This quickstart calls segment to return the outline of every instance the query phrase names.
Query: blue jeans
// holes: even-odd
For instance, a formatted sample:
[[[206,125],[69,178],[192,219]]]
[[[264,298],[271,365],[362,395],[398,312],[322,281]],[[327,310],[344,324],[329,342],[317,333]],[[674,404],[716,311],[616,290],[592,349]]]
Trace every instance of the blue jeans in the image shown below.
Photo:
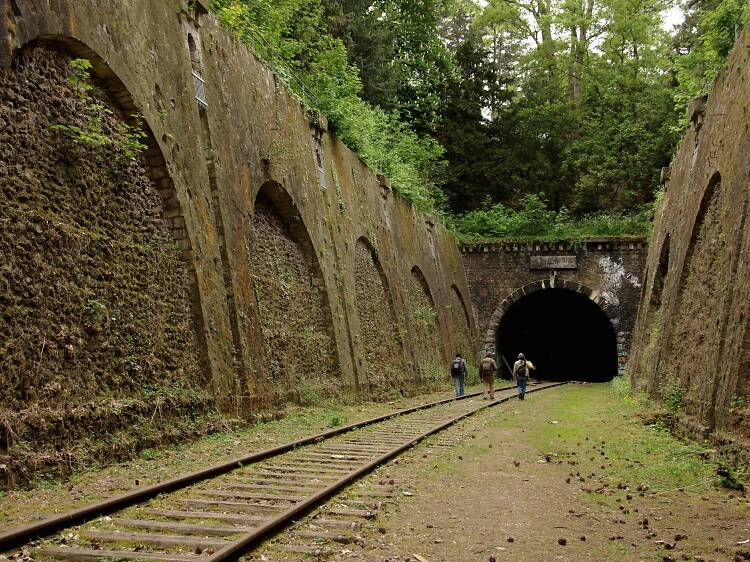
[[[527,381],[526,377],[518,377],[517,382],[517,384],[519,392],[519,399],[523,400],[526,392],[526,387]]]
[[[464,396],[464,377],[462,376],[460,377],[453,377],[453,380],[456,392],[456,398]]]

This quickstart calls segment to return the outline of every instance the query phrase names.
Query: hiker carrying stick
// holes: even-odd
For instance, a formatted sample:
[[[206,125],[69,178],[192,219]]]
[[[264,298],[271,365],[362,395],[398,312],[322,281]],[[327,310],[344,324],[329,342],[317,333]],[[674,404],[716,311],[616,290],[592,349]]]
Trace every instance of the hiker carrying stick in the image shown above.
[[[517,384],[519,393],[518,395],[520,400],[525,400],[526,387],[529,375],[529,371],[537,368],[530,362],[526,359],[524,354],[520,353],[517,360],[514,365],[513,370],[513,376]]]

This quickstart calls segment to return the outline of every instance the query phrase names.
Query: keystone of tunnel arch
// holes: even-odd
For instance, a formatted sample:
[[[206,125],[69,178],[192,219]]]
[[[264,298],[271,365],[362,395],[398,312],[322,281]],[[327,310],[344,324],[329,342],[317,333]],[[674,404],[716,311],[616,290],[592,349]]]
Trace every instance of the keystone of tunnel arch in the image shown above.
[[[553,279],[545,279],[518,288],[502,301],[493,314],[485,332],[482,350],[495,352],[500,371],[507,377],[517,354],[522,351],[538,366],[538,378],[552,380],[582,380],[594,382],[610,380],[618,374],[620,347],[615,327],[618,323],[615,310],[607,304],[602,293],[578,282]]]

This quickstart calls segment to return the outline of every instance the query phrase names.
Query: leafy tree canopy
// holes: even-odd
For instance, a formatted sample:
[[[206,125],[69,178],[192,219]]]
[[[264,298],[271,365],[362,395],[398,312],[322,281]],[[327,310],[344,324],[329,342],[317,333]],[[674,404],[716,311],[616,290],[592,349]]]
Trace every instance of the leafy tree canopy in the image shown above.
[[[569,237],[608,234],[647,234],[660,168],[669,164],[676,144],[687,123],[685,108],[692,98],[706,92],[728,55],[750,12],[745,0],[685,0],[683,23],[669,33],[662,22],[671,0],[307,0],[213,0],[217,15],[257,52],[294,91],[301,95],[300,80],[316,93],[303,99],[311,108],[328,114],[338,135],[374,169],[391,177],[395,190],[422,209],[437,212],[464,237]]]

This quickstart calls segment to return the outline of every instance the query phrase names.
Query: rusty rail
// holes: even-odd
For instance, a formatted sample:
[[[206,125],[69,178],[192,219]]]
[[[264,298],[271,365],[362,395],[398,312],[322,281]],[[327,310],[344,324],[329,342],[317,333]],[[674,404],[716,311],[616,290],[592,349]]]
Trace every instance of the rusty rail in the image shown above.
[[[443,430],[476,413],[485,409],[511,400],[515,396],[509,396],[488,402],[478,407],[430,429],[421,435],[385,453],[379,457],[340,479],[323,490],[299,503],[270,521],[223,548],[204,560],[203,562],[222,562],[237,559],[258,543],[275,531],[284,527],[298,516],[302,515],[358,478],[370,472],[377,467],[400,454],[430,436]],[[526,390],[530,393],[566,384],[566,382],[550,384],[541,388]],[[513,387],[508,387],[501,390],[506,390]],[[482,393],[476,393],[471,396],[475,396]]]
[[[458,398],[449,398],[419,405],[326,431],[285,444],[226,461],[203,469],[154,484],[137,488],[129,492],[110,498],[61,514],[0,533],[0,553],[9,550],[68,527],[84,523],[97,517],[115,512],[166,492],[178,490],[199,482],[225,474],[239,468],[283,454],[302,446],[317,443],[325,439],[394,418],[459,400],[463,400],[479,396],[483,392],[477,392]],[[515,387],[509,386],[496,389],[498,391],[508,390]]]

